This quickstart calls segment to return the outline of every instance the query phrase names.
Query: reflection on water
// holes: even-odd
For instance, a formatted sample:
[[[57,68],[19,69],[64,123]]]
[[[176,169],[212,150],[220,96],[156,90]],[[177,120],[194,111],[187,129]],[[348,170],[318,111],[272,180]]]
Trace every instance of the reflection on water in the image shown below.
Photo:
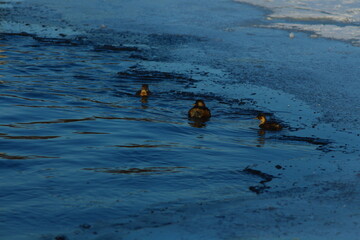
[[[60,137],[58,136],[10,136],[4,135],[6,136],[0,136],[1,137],[8,139],[34,139],[32,140],[37,139],[52,139]]]
[[[257,142],[258,140],[258,145],[256,146],[260,147],[263,147],[265,144],[265,137],[266,131],[262,129],[259,129],[258,132],[258,137]]]
[[[250,110],[253,106],[237,99],[224,101],[221,97],[203,94],[199,96],[211,105],[213,116],[209,122],[189,121],[187,117],[188,107],[198,96],[185,91],[198,82],[190,76],[157,71],[150,71],[133,66],[141,60],[131,58],[133,49],[113,49],[105,46],[94,48],[90,46],[75,46],[67,42],[37,41],[27,36],[4,36],[0,45],[2,62],[1,71],[4,81],[0,86],[0,105],[2,112],[0,119],[0,139],[1,147],[0,160],[2,180],[2,195],[7,197],[2,199],[2,218],[7,226],[5,235],[17,235],[17,229],[53,230],[54,226],[49,219],[57,219],[57,225],[80,225],[96,209],[93,221],[109,218],[108,212],[100,209],[111,209],[112,215],[122,218],[153,205],[175,202],[181,203],[220,199],[224,197],[240,197],[253,194],[249,187],[257,185],[265,175],[239,171],[252,164],[261,164],[276,156],[276,161],[285,161],[290,156],[301,156],[310,154],[315,147],[297,139],[281,139],[276,132],[266,136],[257,132],[257,122],[248,119],[254,114]],[[154,95],[147,97],[134,96],[138,86],[148,83]],[[23,218],[14,217],[14,212],[20,212]],[[94,199],[100,200],[97,206],[92,205]],[[67,221],[58,220],[59,215]],[[289,145],[286,141],[296,140]],[[7,164],[16,161],[17,165]],[[32,219],[31,223],[23,219]],[[303,148],[290,147],[296,145]]]
[[[85,168],[82,170],[88,170],[98,172],[110,173],[115,174],[152,174],[171,173],[177,173],[181,171],[181,169],[185,169],[187,167],[147,167],[149,168],[145,168],[139,169],[141,168],[120,169],[99,168]]]
[[[6,45],[1,45],[0,43],[0,65],[5,65],[6,63],[7,65],[7,61],[6,61],[2,59],[6,59],[8,57],[4,54],[5,52],[5,51],[1,49],[4,47],[6,47]],[[1,74],[2,73],[0,72],[0,77],[2,78],[5,76]],[[0,80],[0,84],[2,84],[5,82],[1,81]],[[0,71],[2,70],[1,66],[0,67]]]
[[[96,132],[75,132],[73,133],[80,134],[108,134],[110,133]]]
[[[148,97],[144,96],[143,95],[140,99],[141,102],[145,104],[148,103]],[[147,108],[147,106],[145,105],[141,105],[145,108]]]
[[[206,122],[201,120],[190,120],[189,123],[190,126],[197,128],[202,128],[206,127]]]
[[[21,156],[9,155],[5,153],[0,153],[0,158],[4,159],[13,160],[21,160],[28,159],[31,157],[25,156]]]
[[[165,147],[170,147],[173,145],[158,145],[142,144],[133,144],[129,145],[115,145],[115,147],[128,148],[150,148]]]
[[[15,155],[11,155],[4,153],[0,153],[0,157],[1,159],[16,160],[22,160],[31,159],[48,158],[55,158],[57,157],[43,156],[23,156]]]

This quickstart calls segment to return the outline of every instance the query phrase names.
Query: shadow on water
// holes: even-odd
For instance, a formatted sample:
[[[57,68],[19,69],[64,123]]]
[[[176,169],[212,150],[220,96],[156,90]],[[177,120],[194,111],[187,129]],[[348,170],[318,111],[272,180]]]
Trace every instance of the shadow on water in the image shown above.
[[[327,145],[325,140],[286,136],[282,133],[258,134],[257,121],[251,120],[259,110],[254,109],[251,99],[228,99],[208,93],[197,94],[190,91],[199,80],[185,74],[147,70],[136,64],[142,60],[130,58],[129,52],[138,52],[136,48],[123,46],[115,47],[105,45],[93,47],[54,39],[35,39],[30,36],[2,36],[0,47],[1,57],[0,95],[2,114],[0,118],[0,141],[1,145],[0,164],[4,164],[8,161],[23,160],[24,171],[3,171],[2,192],[9,197],[3,201],[7,207],[2,214],[10,225],[34,229],[48,219],[67,215],[74,224],[87,218],[87,212],[93,212],[93,201],[98,201],[100,208],[119,209],[114,215],[125,217],[129,214],[145,208],[152,204],[161,204],[165,202],[191,202],[203,199],[222,199],[224,195],[228,197],[239,197],[271,189],[272,174],[246,167],[255,164],[261,167],[263,163],[273,164],[268,159],[272,156],[277,156],[273,163],[287,161],[289,156],[305,157],[315,151],[314,145]],[[205,122],[189,121],[186,114],[197,98],[204,99],[212,112],[211,120]],[[143,99],[134,94],[142,85],[148,83],[153,94]],[[12,217],[14,210],[22,212],[24,219],[35,219],[32,223]],[[32,194],[24,199],[23,188],[29,189]],[[107,218],[106,213],[97,212],[98,218]],[[59,224],[69,225],[69,221],[59,220]],[[8,179],[16,179],[16,186]]]

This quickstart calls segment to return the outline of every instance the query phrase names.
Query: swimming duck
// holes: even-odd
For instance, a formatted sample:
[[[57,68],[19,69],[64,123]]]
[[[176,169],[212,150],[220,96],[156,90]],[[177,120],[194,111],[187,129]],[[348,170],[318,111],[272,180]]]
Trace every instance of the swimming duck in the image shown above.
[[[277,131],[282,130],[283,126],[280,124],[276,122],[272,121],[267,121],[265,114],[261,113],[257,115],[256,119],[259,119],[260,121],[259,127],[262,129],[267,130],[273,131]]]
[[[196,100],[194,107],[189,110],[188,113],[189,118],[206,120],[207,119],[211,117],[211,115],[210,111],[206,106],[203,100]]]
[[[141,88],[141,90],[137,91],[136,94],[138,96],[146,97],[150,95],[151,93],[149,89],[148,84],[143,84]]]

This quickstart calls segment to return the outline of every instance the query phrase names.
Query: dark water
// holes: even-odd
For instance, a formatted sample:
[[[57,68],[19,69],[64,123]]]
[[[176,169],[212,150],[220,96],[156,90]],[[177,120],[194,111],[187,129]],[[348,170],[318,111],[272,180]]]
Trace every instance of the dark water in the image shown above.
[[[290,130],[262,135],[258,130],[257,121],[252,119],[258,111],[251,102],[204,94],[193,94],[192,89],[197,81],[191,75],[145,70],[138,66],[131,49],[112,50],[85,45],[73,45],[69,43],[58,43],[44,39],[39,41],[27,36],[2,35],[0,39],[1,75],[0,93],[2,114],[0,118],[1,224],[0,234],[8,239],[37,239],[48,233],[60,233],[83,224],[93,224],[97,222],[121,222],[143,212],[160,207],[179,205],[191,202],[214,201],[233,197],[242,198],[256,195],[256,189],[271,191],[272,183],[264,181],[267,175],[281,179],[282,168],[313,154],[318,154],[317,145],[304,141],[290,141],[282,136],[288,134]],[[187,119],[187,112],[197,98],[203,98],[214,115],[211,120],[203,124],[195,123]],[[143,83],[149,84],[153,94],[146,100],[133,95]],[[246,167],[259,171],[247,171]]]

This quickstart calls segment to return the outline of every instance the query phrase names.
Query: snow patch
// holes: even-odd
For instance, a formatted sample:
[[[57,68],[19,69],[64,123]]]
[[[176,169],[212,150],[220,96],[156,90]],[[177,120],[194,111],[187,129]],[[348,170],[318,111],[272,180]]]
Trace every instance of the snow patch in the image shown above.
[[[359,45],[360,41],[360,2],[353,0],[283,0],[235,0],[235,1],[263,7],[270,9],[272,13],[268,15],[267,20],[275,21],[279,21],[279,19],[292,19],[300,21],[322,21],[341,22],[342,26],[338,26],[332,23],[326,24],[295,24],[281,23],[277,22],[270,25],[271,27],[283,29],[295,29],[305,31],[313,31],[323,37],[340,40],[351,41],[356,45]]]
[[[289,30],[304,31],[308,31],[316,33],[317,35],[312,35],[310,37],[315,37],[318,35],[323,37],[333,39],[344,41],[349,41],[356,46],[360,46],[360,27],[354,26],[348,26],[342,27],[334,25],[320,24],[304,24],[282,23],[277,23],[269,25],[261,25],[261,27],[269,28],[273,28]]]

